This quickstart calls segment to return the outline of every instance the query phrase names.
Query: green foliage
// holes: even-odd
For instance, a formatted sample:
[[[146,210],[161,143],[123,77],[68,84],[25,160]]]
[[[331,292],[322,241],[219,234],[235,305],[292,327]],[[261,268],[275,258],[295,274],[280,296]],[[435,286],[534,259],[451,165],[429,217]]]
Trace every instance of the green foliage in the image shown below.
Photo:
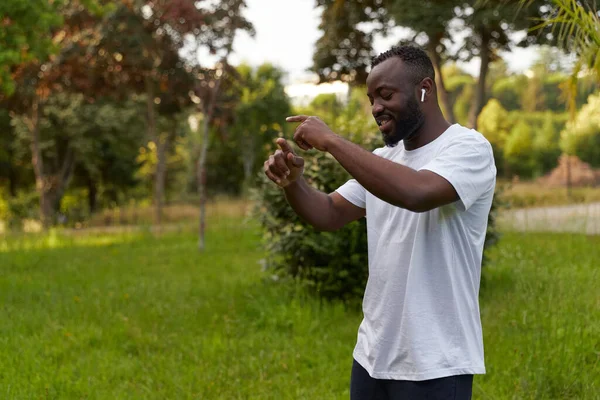
[[[545,106],[545,93],[543,92],[543,88],[541,80],[539,76],[534,76],[523,82],[525,85],[524,90],[522,94],[521,101],[521,107],[524,111],[529,112],[533,112],[542,110]]]
[[[319,27],[323,34],[316,42],[313,57],[313,65],[311,69],[318,74],[320,81],[330,81],[341,80],[355,83],[359,85],[364,85],[367,77],[367,70],[374,55],[373,46],[373,40],[374,34],[377,30],[366,31],[358,27],[363,23],[381,23],[382,27],[389,17],[381,0],[367,0],[360,3],[351,1],[317,0],[316,5],[322,7],[321,21]]]
[[[535,175],[542,175],[556,167],[558,165],[558,161],[561,151],[559,145],[560,131],[557,127],[557,123],[553,117],[554,115],[552,112],[548,111],[540,130],[534,130],[535,133],[533,143],[533,154],[537,171],[536,171]]]
[[[43,63],[47,61],[48,56],[55,53],[60,49],[52,35],[64,24],[64,16],[69,13],[65,10],[74,3],[81,9],[85,8],[94,14],[100,15],[110,9],[111,4],[102,6],[99,0],[83,0],[76,2],[71,2],[67,0],[56,0],[52,1],[40,0],[23,1],[19,0],[1,0],[0,5],[0,15],[2,19],[0,26],[0,93],[11,95],[16,87],[12,74],[17,66],[33,62]]]
[[[331,93],[323,93],[318,95],[313,99],[309,105],[309,109],[318,110],[318,115],[319,113],[321,119],[327,123],[334,123],[336,116],[339,115],[342,110],[343,106],[340,101],[335,94]]]
[[[44,105],[39,123],[40,146],[46,177],[54,182],[52,189],[56,194],[54,207],[56,212],[60,211],[62,198],[69,186],[77,188],[87,188],[94,185],[98,191],[100,206],[106,206],[116,199],[117,195],[134,187],[138,183],[135,176],[138,166],[136,158],[145,133],[144,121],[139,102],[132,100],[116,103],[101,98],[91,103],[81,94],[73,94],[62,92],[50,97]],[[27,115],[17,115],[13,120],[17,140],[13,144],[16,154],[29,154],[31,136]],[[85,213],[77,211],[78,219]],[[69,219],[76,216],[66,215]]]
[[[366,223],[364,219],[352,223],[335,232],[319,232],[301,220],[289,206],[281,189],[263,177],[255,193],[256,205],[255,215],[264,230],[264,242],[267,253],[267,267],[280,277],[297,279],[324,298],[338,298],[348,302],[357,302],[362,296],[368,273],[368,262],[366,228]],[[326,193],[331,193],[350,178],[346,171],[328,154],[317,152],[302,154],[306,161],[305,176],[309,184]]]
[[[527,83],[527,79],[525,75],[514,75],[512,76],[504,77],[494,82],[491,91],[493,98],[497,99],[504,108],[509,111],[520,109],[520,100],[522,96],[524,88],[526,88]]]
[[[600,167],[600,94],[593,95],[588,98],[588,103],[584,105],[577,115],[575,120],[567,123],[565,129],[561,134],[560,147],[568,154],[577,156],[585,162],[589,163],[595,167]]]
[[[39,218],[38,207],[39,201],[39,197],[35,191],[19,191],[16,196],[8,197],[4,200],[4,204],[0,206],[0,220],[6,221],[9,231],[21,231],[23,227],[23,220],[35,220]]]
[[[525,177],[531,177],[534,171],[533,136],[530,126],[525,121],[519,121],[511,130],[506,142],[503,150],[504,158],[509,174],[513,174]]]
[[[569,76],[561,72],[555,72],[551,73],[545,70],[539,69],[531,79],[522,74],[508,76],[494,81],[491,91],[492,97],[497,99],[507,111],[523,111],[530,112],[551,111],[564,113],[567,106],[566,86],[569,82]],[[577,95],[575,100],[577,107],[583,106],[588,96],[596,91],[597,87],[588,77],[580,80],[577,84]]]
[[[456,99],[454,103],[453,109],[455,116],[457,122],[464,126],[467,126],[469,117],[469,112],[472,102],[474,98],[474,84],[468,84],[466,79],[463,78],[464,85],[462,86],[462,90],[459,91]]]
[[[11,75],[11,67],[35,59],[43,59],[56,48],[49,34],[50,30],[62,24],[62,18],[58,11],[61,1],[51,2],[44,0],[34,0],[26,2],[18,0],[3,0],[0,4],[0,14],[3,19],[0,29],[0,91],[11,95],[16,87]]]
[[[239,91],[239,98],[233,105],[233,119],[230,125],[225,127],[220,131],[215,130],[211,132],[211,147],[207,161],[208,169],[207,174],[209,194],[214,195],[219,193],[233,195],[243,195],[252,185],[257,172],[261,169],[275,139],[286,134],[288,127],[284,119],[292,114],[291,106],[283,82],[283,71],[266,62],[255,69],[245,64],[236,68],[240,77],[231,91]]]
[[[568,113],[509,111],[505,110],[497,99],[491,99],[480,114],[478,122],[478,130],[486,136],[492,145],[498,169],[499,176],[509,178],[516,174],[522,177],[537,177],[547,173],[557,165],[560,153],[558,132],[563,129],[568,118]]]
[[[598,29],[600,18],[597,11],[600,4],[597,0],[583,2],[576,0],[551,0],[549,10],[549,17],[541,20],[537,27],[539,29],[551,30],[557,42],[563,49],[576,55],[577,59],[569,80],[565,83],[565,88],[568,98],[569,109],[573,115],[577,107],[577,98],[579,74],[584,68],[591,72],[597,83],[600,82],[600,44],[600,33]],[[521,4],[530,5],[534,0],[520,0]]]
[[[497,168],[500,173],[505,169],[504,155],[503,150],[510,131],[510,127],[508,123],[508,112],[502,106],[499,101],[495,99],[491,99],[488,103],[482,110],[478,118],[478,131],[482,133],[488,140],[492,146],[495,160]]]

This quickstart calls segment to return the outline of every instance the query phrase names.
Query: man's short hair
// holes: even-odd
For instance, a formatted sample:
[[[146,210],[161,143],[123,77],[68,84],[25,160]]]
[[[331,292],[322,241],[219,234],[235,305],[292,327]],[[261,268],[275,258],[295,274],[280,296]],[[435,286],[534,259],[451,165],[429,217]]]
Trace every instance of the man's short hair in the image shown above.
[[[406,66],[410,69],[413,77],[413,84],[417,84],[428,77],[435,81],[435,71],[428,55],[423,49],[409,45],[404,45],[402,46],[395,46],[373,58],[371,65],[372,68],[376,66],[384,61],[393,57],[397,57],[401,59]]]

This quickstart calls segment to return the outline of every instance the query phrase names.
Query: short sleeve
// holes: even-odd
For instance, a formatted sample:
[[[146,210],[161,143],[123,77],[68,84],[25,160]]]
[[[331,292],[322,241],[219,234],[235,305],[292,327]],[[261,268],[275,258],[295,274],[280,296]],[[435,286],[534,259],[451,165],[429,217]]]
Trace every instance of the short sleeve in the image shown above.
[[[365,209],[366,207],[366,189],[355,179],[350,179],[343,185],[339,187],[336,191],[338,193],[348,201],[358,207]],[[378,148],[373,151],[373,154],[380,156],[385,149],[383,148]]]
[[[460,208],[464,211],[468,210],[482,195],[494,187],[496,176],[496,170],[491,145],[484,139],[473,137],[455,140],[445,148],[432,160],[420,170],[429,170],[445,178],[455,189],[460,199]]]
[[[366,208],[366,191],[364,187],[354,179],[350,179],[335,191],[351,203],[358,207],[362,208]]]

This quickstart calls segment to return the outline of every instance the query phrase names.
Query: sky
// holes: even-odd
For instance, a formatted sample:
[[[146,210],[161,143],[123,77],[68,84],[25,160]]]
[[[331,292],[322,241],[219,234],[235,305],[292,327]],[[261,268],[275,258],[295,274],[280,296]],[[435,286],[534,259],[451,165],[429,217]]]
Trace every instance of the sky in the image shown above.
[[[315,0],[247,0],[247,7],[244,13],[247,19],[252,22],[257,33],[253,39],[245,33],[238,34],[234,43],[234,53],[230,58],[230,62],[236,65],[242,62],[257,66],[265,62],[270,62],[287,72],[287,83],[292,83],[305,78],[309,75],[306,71],[312,64],[312,58],[315,43],[322,33],[318,28],[320,17],[320,9],[315,9]],[[512,71],[522,71],[530,66],[535,60],[535,51],[531,49],[518,49],[510,53],[502,54]],[[378,38],[374,43],[374,48],[377,53],[387,50],[402,34],[402,30],[398,30],[399,35],[387,38]],[[479,60],[475,59],[469,63],[461,65],[466,71],[474,75],[478,75]]]

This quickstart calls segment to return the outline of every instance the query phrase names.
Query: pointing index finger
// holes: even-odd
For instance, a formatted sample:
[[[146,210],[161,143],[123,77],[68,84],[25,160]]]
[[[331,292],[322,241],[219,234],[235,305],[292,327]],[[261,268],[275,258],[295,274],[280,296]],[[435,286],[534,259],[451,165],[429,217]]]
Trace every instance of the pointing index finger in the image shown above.
[[[286,139],[282,138],[278,138],[276,141],[277,144],[284,153],[293,153],[293,151]]]
[[[298,115],[296,116],[291,116],[286,118],[286,122],[303,122],[310,117],[306,116],[307,115]]]

